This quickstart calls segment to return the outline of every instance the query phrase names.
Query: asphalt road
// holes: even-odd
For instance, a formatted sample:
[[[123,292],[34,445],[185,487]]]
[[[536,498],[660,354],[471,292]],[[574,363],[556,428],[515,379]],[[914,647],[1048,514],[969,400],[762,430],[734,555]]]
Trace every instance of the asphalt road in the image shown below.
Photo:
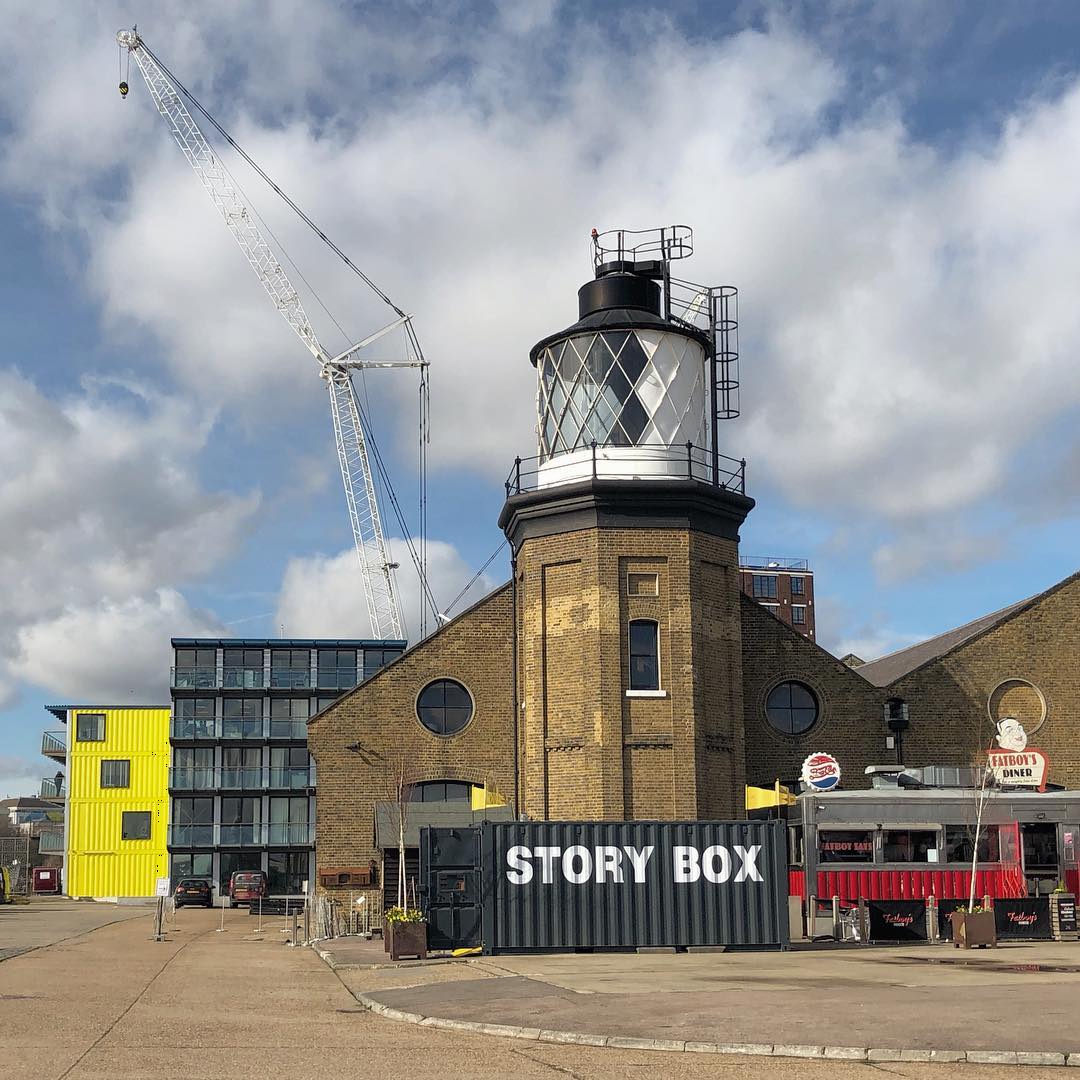
[[[185,1076],[234,1080],[238,1076],[276,1076],[299,1080],[335,1078],[533,1078],[712,1077],[723,1076],[785,1080],[865,1080],[874,1072],[939,1080],[1015,1080],[1016,1068],[904,1064],[872,1066],[834,1062],[719,1057],[537,1044],[433,1030],[383,1019],[361,1009],[343,982],[310,950],[285,947],[280,920],[267,920],[261,936],[245,911],[226,912],[224,933],[218,932],[219,912],[190,909],[179,912],[166,942],[153,942],[148,920],[127,919],[72,936],[60,906],[55,909],[57,943],[0,963],[0,1074],[7,1080],[124,1080]],[[446,967],[397,970],[377,976],[383,986],[461,977]],[[1050,1070],[1028,1068],[1022,1075],[1033,1080]]]
[[[37,948],[53,944],[65,938],[77,936],[111,923],[149,916],[153,909],[147,906],[122,906],[69,900],[61,897],[38,897],[25,904],[17,903],[0,905],[0,961]]]

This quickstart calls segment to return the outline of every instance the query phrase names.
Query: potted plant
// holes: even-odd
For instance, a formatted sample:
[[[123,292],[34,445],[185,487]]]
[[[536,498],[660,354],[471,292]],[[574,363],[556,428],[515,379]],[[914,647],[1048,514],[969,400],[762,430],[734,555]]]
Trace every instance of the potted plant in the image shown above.
[[[388,948],[391,960],[396,961],[404,957],[414,957],[425,960],[427,956],[427,930],[426,921],[419,909],[394,906],[387,910],[385,920],[387,930]]]
[[[989,946],[996,947],[996,924],[993,910],[985,908],[980,905],[972,905],[967,910],[959,909],[951,914],[954,947],[968,948]]]

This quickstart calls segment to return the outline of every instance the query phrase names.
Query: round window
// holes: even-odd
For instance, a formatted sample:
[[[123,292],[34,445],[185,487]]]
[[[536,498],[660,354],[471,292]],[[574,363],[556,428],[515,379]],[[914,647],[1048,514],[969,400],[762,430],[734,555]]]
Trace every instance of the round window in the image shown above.
[[[785,735],[801,735],[808,731],[817,721],[819,714],[819,705],[816,695],[807,685],[796,681],[785,681],[777,685],[770,691],[766,700],[766,718],[773,729]]]
[[[449,736],[459,733],[469,722],[473,714],[473,703],[470,693],[463,684],[451,679],[438,679],[426,685],[418,696],[416,706],[417,715],[423,726],[436,735]]]

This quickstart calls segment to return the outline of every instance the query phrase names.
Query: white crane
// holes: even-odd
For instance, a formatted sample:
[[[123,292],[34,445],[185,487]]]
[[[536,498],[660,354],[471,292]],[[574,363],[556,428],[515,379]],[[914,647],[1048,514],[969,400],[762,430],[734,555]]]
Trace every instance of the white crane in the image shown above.
[[[339,462],[373,636],[384,639],[402,639],[402,622],[393,574],[398,564],[389,561],[360,410],[351,376],[352,369],[429,366],[416,350],[408,361],[365,361],[357,358],[362,349],[402,326],[410,342],[415,342],[408,315],[392,304],[398,319],[334,356],[322,347],[309,321],[300,298],[229,175],[186,106],[173,80],[143,41],[135,29],[117,32],[117,43],[134,57],[160,114],[168,124],[173,137],[203,185],[273,303],[318,362],[320,375],[327,383]],[[422,589],[430,597],[421,561],[417,563]],[[126,81],[120,84],[122,96],[129,92]],[[275,187],[295,210],[300,210]]]

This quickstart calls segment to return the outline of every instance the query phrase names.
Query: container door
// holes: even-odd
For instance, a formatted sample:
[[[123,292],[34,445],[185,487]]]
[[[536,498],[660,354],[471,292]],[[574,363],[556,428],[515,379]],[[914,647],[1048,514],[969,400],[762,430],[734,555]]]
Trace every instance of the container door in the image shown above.
[[[480,864],[480,829],[475,827],[460,828],[423,828],[421,832],[420,853],[420,878],[424,885],[424,895],[428,924],[428,945],[430,949],[446,950],[479,947],[481,943]]]

